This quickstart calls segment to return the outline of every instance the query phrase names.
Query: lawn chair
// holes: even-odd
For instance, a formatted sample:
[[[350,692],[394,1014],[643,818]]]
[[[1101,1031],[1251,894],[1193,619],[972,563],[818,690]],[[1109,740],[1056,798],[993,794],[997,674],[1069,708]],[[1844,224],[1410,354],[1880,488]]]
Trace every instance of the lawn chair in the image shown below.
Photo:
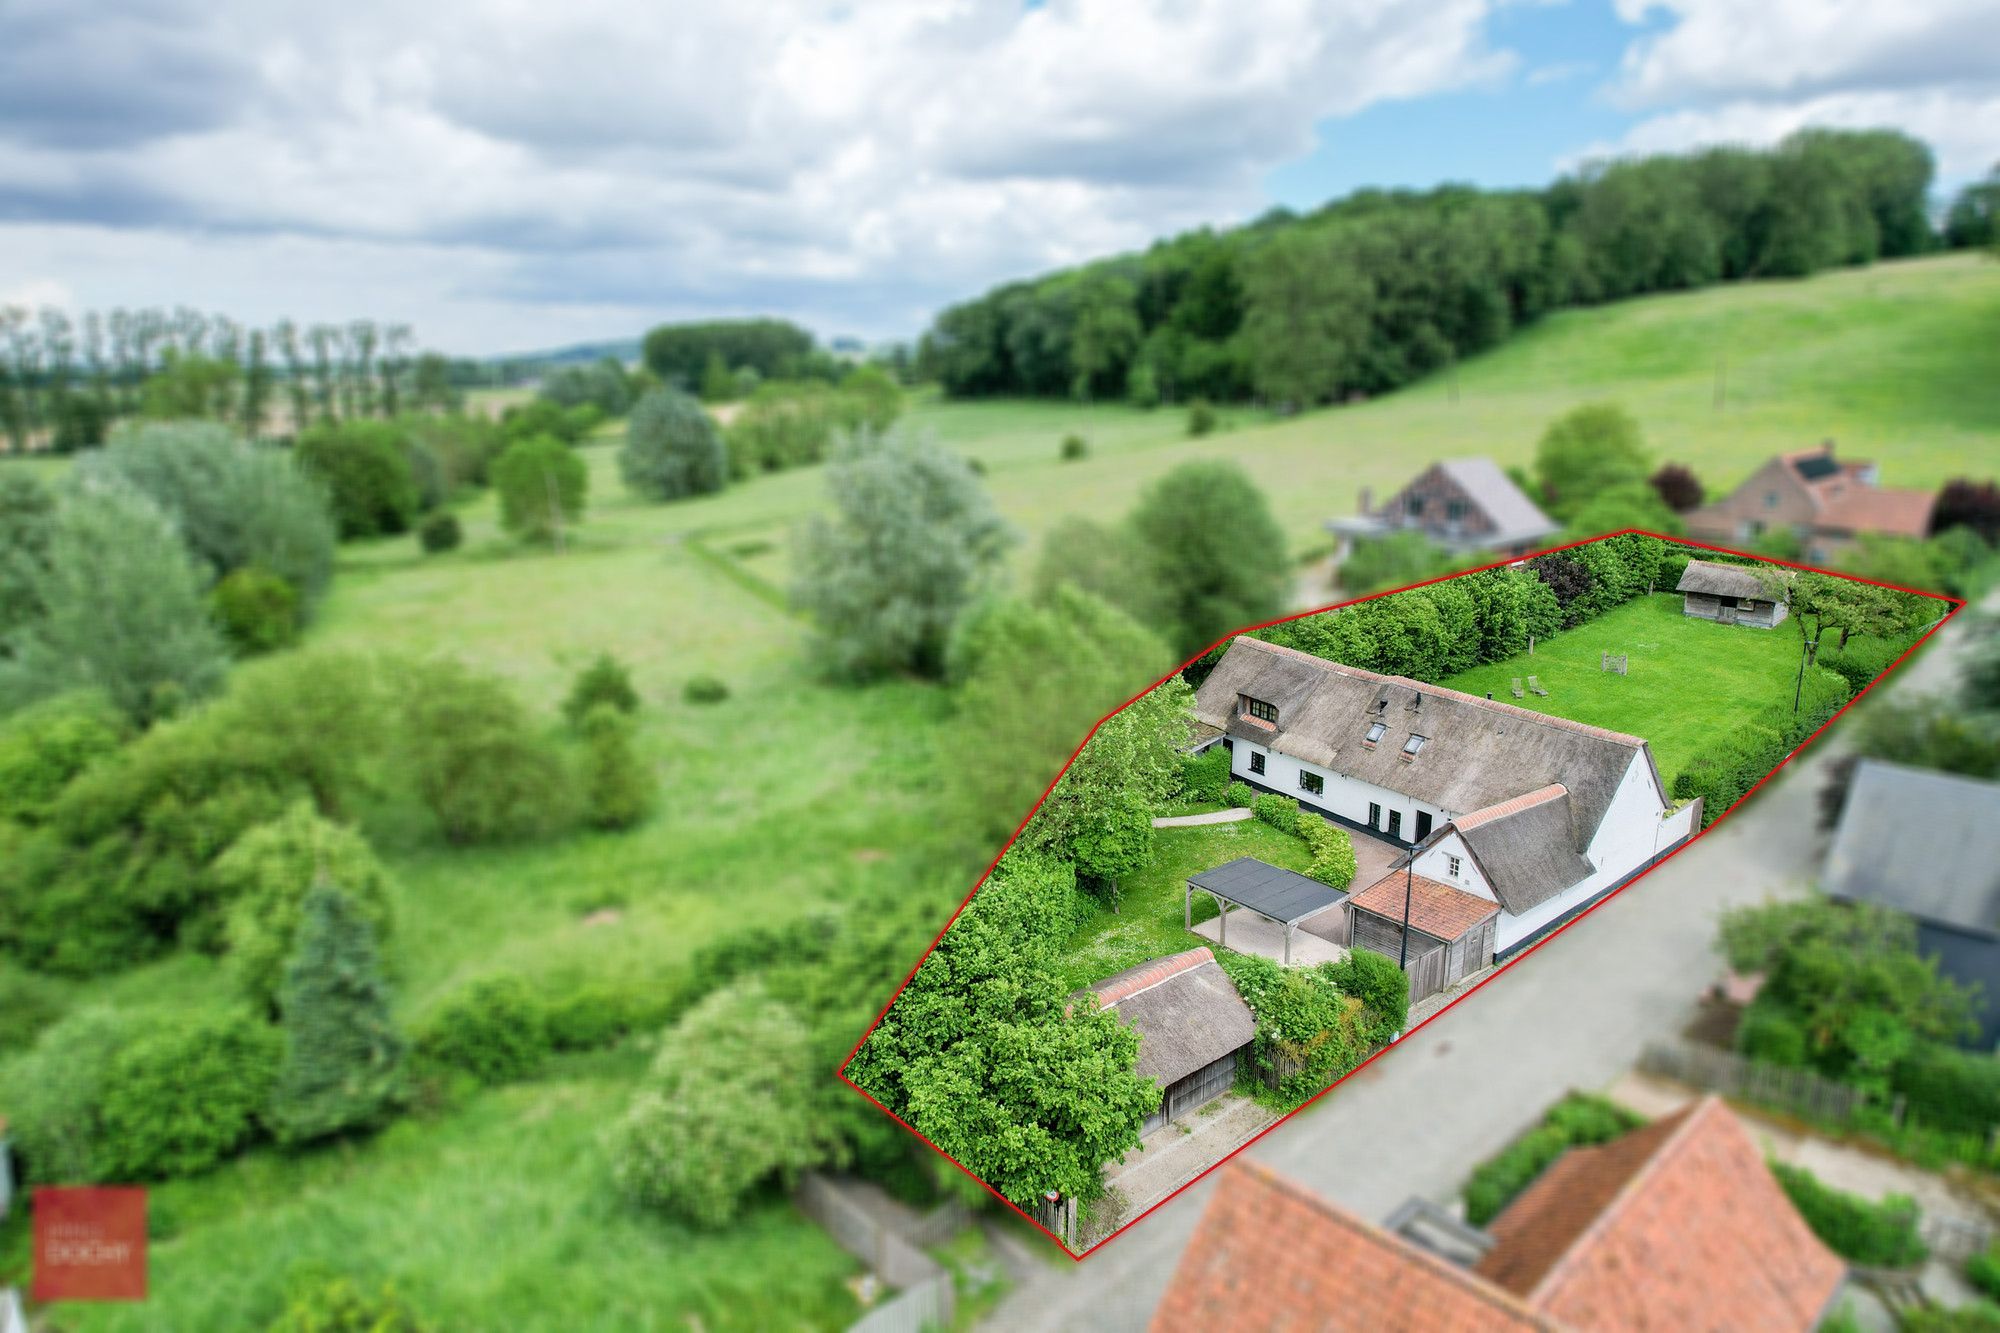
[[[1531,674],[1527,678],[1528,688],[1534,695],[1545,697],[1549,696],[1549,691],[1540,685],[1537,677]]]
[[[1513,697],[1517,699],[1523,699],[1524,694],[1521,678],[1511,678],[1511,688]]]

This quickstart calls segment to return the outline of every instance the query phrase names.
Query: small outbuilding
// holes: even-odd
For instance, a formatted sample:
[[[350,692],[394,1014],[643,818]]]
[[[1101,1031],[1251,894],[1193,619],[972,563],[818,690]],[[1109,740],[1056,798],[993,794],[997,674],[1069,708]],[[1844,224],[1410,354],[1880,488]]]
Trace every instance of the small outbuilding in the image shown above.
[[[1159,1108],[1142,1123],[1141,1134],[1149,1134],[1228,1091],[1235,1081],[1238,1059],[1255,1037],[1255,1018],[1207,946],[1141,964],[1088,986],[1102,1009],[1113,1011],[1141,1037],[1136,1072],[1158,1083],[1164,1090]]]
[[[1496,929],[1501,909],[1499,903],[1446,883],[1404,869],[1395,870],[1348,899],[1352,945],[1402,962],[1410,981],[1409,997],[1412,1003],[1453,985],[1493,964]]]
[[[1784,621],[1790,613],[1780,585],[1767,582],[1743,566],[1691,559],[1675,590],[1684,594],[1684,614],[1719,622],[1772,628]]]

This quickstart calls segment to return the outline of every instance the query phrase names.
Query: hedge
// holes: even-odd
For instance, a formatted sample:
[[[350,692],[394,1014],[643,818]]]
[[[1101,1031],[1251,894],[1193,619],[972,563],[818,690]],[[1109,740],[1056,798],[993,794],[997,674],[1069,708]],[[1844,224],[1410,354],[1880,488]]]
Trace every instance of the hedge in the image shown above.
[[[1475,1168],[1462,1191],[1468,1220],[1474,1226],[1485,1226],[1534,1181],[1569,1147],[1607,1143],[1644,1124],[1643,1119],[1603,1097],[1573,1092],[1546,1111],[1542,1123],[1513,1141],[1501,1152]]]
[[[1712,823],[1767,776],[1789,753],[1829,721],[1852,696],[1845,680],[1834,672],[1815,669],[1806,674],[1799,712],[1793,713],[1790,701],[1765,708],[1751,725],[1693,762],[1673,778],[1671,792],[1675,801],[1703,798],[1702,826]]]
[[[1773,1173],[1811,1229],[1831,1249],[1852,1262],[1873,1267],[1912,1268],[1927,1259],[1929,1253],[1918,1232],[1919,1209],[1908,1196],[1890,1195],[1878,1204],[1826,1185],[1808,1170],[1781,1163],[1771,1163]]]
[[[1283,968],[1268,959],[1225,951],[1217,958],[1256,1019],[1257,1030],[1252,1059],[1283,1102],[1293,1105],[1303,1102],[1355,1067],[1368,1052],[1362,1001],[1342,994],[1329,963],[1313,968]]]
[[[1230,781],[1231,753],[1218,744],[1184,761],[1183,776],[1183,792],[1189,800],[1210,803],[1222,803]]]
[[[1237,808],[1253,808],[1258,796],[1257,792],[1247,784],[1240,781],[1232,781],[1225,787],[1224,798],[1228,805]]]
[[[1936,1044],[1923,1044],[1914,1049],[1892,1072],[1892,1087],[1905,1098],[1907,1114],[1916,1121],[1930,1128],[1983,1135],[2000,1123],[2000,1058]]]
[[[1256,796],[1252,805],[1253,812],[1257,819],[1282,832],[1297,835],[1300,827],[1300,812],[1298,802],[1291,798],[1272,793],[1264,793]]]

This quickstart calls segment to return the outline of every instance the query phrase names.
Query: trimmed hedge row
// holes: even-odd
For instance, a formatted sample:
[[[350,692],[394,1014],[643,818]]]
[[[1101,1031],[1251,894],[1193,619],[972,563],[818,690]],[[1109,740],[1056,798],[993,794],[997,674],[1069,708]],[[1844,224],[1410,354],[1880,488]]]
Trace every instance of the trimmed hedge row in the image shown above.
[[[1770,1168],[1810,1228],[1831,1249],[1852,1262],[1876,1267],[1907,1268],[1923,1263],[1929,1252],[1918,1232],[1919,1207],[1908,1196],[1890,1195],[1878,1204],[1826,1185],[1808,1170],[1782,1163],[1772,1163]]]
[[[1813,669],[1806,674],[1799,712],[1793,714],[1789,701],[1763,709],[1751,726],[1738,731],[1738,739],[1718,745],[1713,752],[1697,759],[1672,779],[1671,795],[1677,802],[1699,797],[1704,801],[1702,821],[1704,827],[1719,817],[1768,775],[1787,755],[1833,717],[1852,695],[1846,681],[1835,672]]]

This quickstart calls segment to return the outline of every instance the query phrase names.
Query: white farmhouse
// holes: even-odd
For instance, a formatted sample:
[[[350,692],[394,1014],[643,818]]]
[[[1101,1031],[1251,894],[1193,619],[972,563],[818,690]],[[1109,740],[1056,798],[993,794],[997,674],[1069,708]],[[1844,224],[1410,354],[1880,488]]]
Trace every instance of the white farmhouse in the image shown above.
[[[1699,829],[1700,801],[1675,806],[1645,740],[1403,678],[1361,670],[1247,637],[1236,638],[1196,694],[1201,749],[1219,743],[1232,749],[1232,774],[1255,787],[1297,798],[1305,808],[1406,850],[1389,875],[1354,892],[1348,903],[1352,944],[1399,956],[1408,929],[1410,969],[1427,994],[1520,949],[1648,867]]]

